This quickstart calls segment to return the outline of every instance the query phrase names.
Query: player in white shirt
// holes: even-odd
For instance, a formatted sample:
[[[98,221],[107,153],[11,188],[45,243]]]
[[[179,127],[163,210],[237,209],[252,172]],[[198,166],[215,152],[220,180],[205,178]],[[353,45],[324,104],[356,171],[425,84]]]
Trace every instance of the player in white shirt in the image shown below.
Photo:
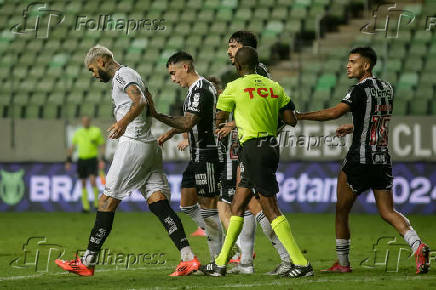
[[[117,121],[108,129],[109,138],[120,139],[110,168],[108,173],[106,186],[103,193],[99,199],[99,204],[94,227],[91,231],[88,247],[82,259],[78,257],[72,261],[55,260],[56,264],[63,269],[82,276],[93,276],[97,256],[104,242],[111,231],[115,212],[121,201],[135,189],[139,190],[146,200],[150,209],[159,219],[167,231],[174,244],[180,251],[182,261],[171,276],[181,276],[188,275],[199,268],[199,261],[194,255],[189,245],[181,221],[169,205],[170,193],[167,179],[163,171],[162,158],[162,152],[151,132],[152,119],[148,112],[148,108],[144,94],[147,90],[139,74],[132,69],[121,65],[114,60],[112,52],[106,48],[98,45],[90,49],[85,59],[85,64],[94,77],[100,79],[101,82],[108,82],[112,80],[112,101],[114,105],[114,115]]]

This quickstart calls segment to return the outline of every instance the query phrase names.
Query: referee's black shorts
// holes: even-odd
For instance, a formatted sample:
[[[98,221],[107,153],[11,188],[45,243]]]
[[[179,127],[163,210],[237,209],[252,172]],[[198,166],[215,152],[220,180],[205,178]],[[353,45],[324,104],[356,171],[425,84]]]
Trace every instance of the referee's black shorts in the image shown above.
[[[279,158],[279,147],[275,137],[269,136],[271,137],[257,138],[251,139],[245,142],[240,148],[239,154],[241,178],[239,185],[239,187],[254,189],[256,193],[265,196],[275,196],[279,191],[279,189],[275,174],[278,168]]]
[[[98,166],[97,157],[92,157],[94,158],[84,159],[79,158],[77,162],[77,170],[78,178],[81,179],[86,179],[91,175],[97,176],[98,172]]]

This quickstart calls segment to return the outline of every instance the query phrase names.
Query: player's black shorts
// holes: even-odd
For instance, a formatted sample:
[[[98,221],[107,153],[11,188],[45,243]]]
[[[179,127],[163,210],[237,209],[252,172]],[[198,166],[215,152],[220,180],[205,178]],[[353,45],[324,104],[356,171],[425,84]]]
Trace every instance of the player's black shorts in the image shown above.
[[[220,192],[219,176],[220,170],[220,165],[218,161],[214,162],[201,161],[199,162],[190,161],[183,174],[181,186],[183,188],[196,188],[198,196],[202,196],[209,197],[218,196]]]
[[[221,166],[220,179],[221,186],[220,193],[220,201],[225,202],[230,204],[232,202],[236,189],[237,168],[239,163],[238,160],[227,160],[227,157],[226,160]]]
[[[93,157],[95,158],[84,159],[80,159],[80,157],[77,162],[77,170],[78,178],[81,179],[85,179],[89,177],[91,175],[95,175],[95,177],[98,173],[98,166],[97,157]]]
[[[257,138],[246,141],[240,149],[239,154],[241,176],[241,180],[239,184],[239,187],[254,189],[257,194],[261,194],[264,196],[272,196],[278,193],[279,189],[275,174],[277,170],[279,161],[279,146],[277,145],[277,141],[275,137],[266,137],[264,138]]]
[[[347,175],[347,182],[355,194],[359,194],[367,190],[372,189],[379,190],[392,189],[393,185],[392,166],[390,165],[372,165],[348,162],[345,159],[342,169]]]

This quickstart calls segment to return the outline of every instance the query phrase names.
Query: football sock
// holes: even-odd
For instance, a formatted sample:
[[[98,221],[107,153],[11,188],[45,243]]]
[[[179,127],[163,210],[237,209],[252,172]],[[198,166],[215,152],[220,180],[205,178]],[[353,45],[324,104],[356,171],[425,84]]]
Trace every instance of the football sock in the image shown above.
[[[182,212],[190,216],[194,221],[197,225],[199,227],[204,230],[205,230],[205,224],[203,219],[200,213],[200,209],[198,205],[198,203],[195,203],[197,204],[191,206],[185,207],[180,207],[181,211]]]
[[[238,236],[242,229],[244,222],[244,218],[242,217],[236,216],[232,216],[230,220],[229,227],[227,231],[227,234],[220,253],[218,257],[215,260],[216,265],[221,266],[225,266],[229,258],[229,255],[234,244]]]
[[[291,261],[289,255],[287,251],[283,245],[279,240],[277,236],[273,230],[271,226],[271,224],[261,210],[256,216],[256,220],[260,225],[265,235],[271,242],[273,246],[277,251],[280,257],[281,261],[290,263]]]
[[[193,260],[195,256],[194,255],[190,246],[186,246],[180,250],[181,256],[182,261],[189,261]]]
[[[97,210],[98,206],[98,202],[99,190],[97,186],[95,186],[93,187],[94,197],[94,208],[96,208]]]
[[[254,245],[255,237],[256,223],[254,216],[248,210],[244,214],[244,220],[243,227],[240,234],[238,238],[241,251],[241,261],[240,263],[245,265],[253,263],[253,257]]]
[[[336,239],[336,251],[338,259],[340,265],[345,266],[349,266],[350,264],[349,259],[349,255],[351,240],[349,239]]]
[[[88,197],[88,192],[86,188],[82,188],[82,206],[83,210],[89,211],[90,207]]]
[[[212,262],[216,256],[220,253],[222,244],[222,233],[221,224],[218,213],[218,209],[205,209],[201,208],[200,211],[205,224],[205,228],[207,235],[208,242],[210,255]]]
[[[94,227],[91,231],[89,239],[89,243],[83,259],[82,261],[86,266],[90,266],[97,254],[100,250],[107,237],[108,237],[111,231],[114,218],[114,212],[105,212],[97,211]]]
[[[415,231],[411,229],[412,230],[408,230],[404,235],[404,240],[408,243],[412,250],[414,254],[415,254],[421,243],[421,240]]]
[[[189,245],[183,226],[180,219],[174,211],[170,206],[168,200],[161,200],[149,204],[149,208],[152,213],[158,217],[160,221],[167,231],[171,239],[179,251],[183,248],[188,247]]]
[[[274,219],[271,223],[272,228],[276,234],[278,238],[286,249],[288,253],[294,264],[304,266],[308,264],[308,262],[304,256],[301,252],[292,235],[290,225],[287,220],[283,215],[281,215]]]

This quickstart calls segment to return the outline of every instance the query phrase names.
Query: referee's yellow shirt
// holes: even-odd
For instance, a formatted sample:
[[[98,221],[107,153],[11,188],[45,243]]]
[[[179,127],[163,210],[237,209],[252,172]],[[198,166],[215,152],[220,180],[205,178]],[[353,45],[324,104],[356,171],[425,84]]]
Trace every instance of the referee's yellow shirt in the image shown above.
[[[78,150],[78,157],[81,159],[89,159],[98,156],[98,147],[106,142],[105,141],[101,133],[100,128],[94,127],[90,127],[88,128],[81,128],[77,130],[73,136],[72,143],[77,146]]]
[[[238,131],[238,137],[241,145],[246,141],[250,139],[269,136],[277,136],[278,116],[279,109],[287,105],[290,101],[290,97],[286,95],[283,88],[278,83],[257,74],[250,74],[239,78],[232,82],[228,83],[224,91],[220,94],[217,105],[217,109],[229,112],[234,112],[234,117]]]

